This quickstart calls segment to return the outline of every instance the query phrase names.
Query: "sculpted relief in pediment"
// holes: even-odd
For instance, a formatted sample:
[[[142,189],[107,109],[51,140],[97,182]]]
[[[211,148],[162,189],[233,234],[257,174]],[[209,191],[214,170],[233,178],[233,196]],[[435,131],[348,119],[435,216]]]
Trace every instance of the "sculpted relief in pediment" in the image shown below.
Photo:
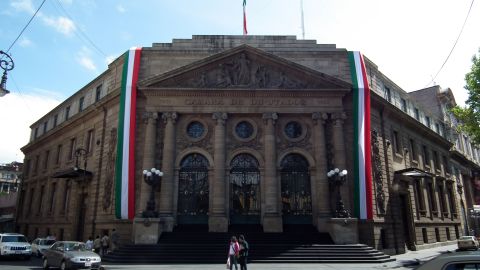
[[[317,80],[308,79],[309,77],[298,70],[294,70],[287,65],[280,65],[261,58],[256,55],[249,56],[246,52],[242,52],[227,58],[213,62],[200,67],[163,80],[153,85],[156,87],[175,87],[198,88],[249,88],[296,89],[319,88],[325,86],[321,81]]]

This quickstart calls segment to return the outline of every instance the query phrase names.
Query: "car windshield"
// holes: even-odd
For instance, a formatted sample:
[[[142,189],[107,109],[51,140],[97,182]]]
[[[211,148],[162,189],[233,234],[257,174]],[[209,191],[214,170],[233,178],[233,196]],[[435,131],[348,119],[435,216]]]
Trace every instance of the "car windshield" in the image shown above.
[[[20,235],[21,236],[14,235],[12,236],[3,236],[2,238],[2,242],[28,242],[26,238],[25,237]]]
[[[471,240],[472,238],[472,236],[463,236],[459,239],[464,240]]]
[[[41,245],[47,245],[49,246],[55,243],[55,240],[42,240],[38,243]]]
[[[65,251],[86,251],[85,245],[82,243],[64,243]]]

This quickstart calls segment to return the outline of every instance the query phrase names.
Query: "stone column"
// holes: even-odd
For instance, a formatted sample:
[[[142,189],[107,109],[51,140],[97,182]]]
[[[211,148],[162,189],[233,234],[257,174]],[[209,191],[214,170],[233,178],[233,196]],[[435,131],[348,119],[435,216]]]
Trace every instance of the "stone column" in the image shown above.
[[[144,121],[146,125],[145,131],[145,135],[143,153],[142,170],[149,170],[155,166],[155,155],[156,137],[156,133],[158,114],[155,112],[146,112],[144,116]],[[140,187],[140,197],[139,201],[137,205],[137,216],[142,216],[143,211],[145,211],[148,199],[149,199],[151,187],[143,181],[142,177]]]
[[[315,202],[316,204],[314,208],[314,217],[317,217],[317,227],[320,231],[324,230],[326,218],[331,216],[330,197],[331,199],[327,175],[327,162],[325,130],[325,124],[329,114],[318,112],[314,112],[312,115],[314,126],[313,130],[314,142],[314,149],[316,169],[315,176],[316,180],[315,187]]]
[[[162,157],[162,170],[164,174],[162,178],[159,211],[161,220],[164,222],[164,231],[172,231],[174,223],[173,212],[173,201],[175,197],[173,193],[174,191],[174,184],[175,150],[175,144],[176,140],[175,133],[175,125],[177,117],[178,117],[176,112],[166,112],[161,115],[165,125],[165,130]]]
[[[332,131],[332,139],[334,158],[334,167],[341,169],[339,170],[347,169],[346,164],[346,153],[344,131],[344,120],[346,119],[346,115],[344,112],[332,113],[333,124]],[[345,208],[351,212],[351,200],[350,196],[349,187],[353,185],[354,178],[351,171],[349,171],[347,181],[342,187],[341,193]]]
[[[216,120],[216,124],[214,134],[214,176],[212,192],[211,193],[213,204],[210,208],[209,223],[209,231],[214,232],[228,232],[228,221],[226,213],[225,190],[226,182],[225,171],[226,153],[225,148],[226,144],[225,137],[226,132],[225,129],[225,123],[228,117],[227,113],[221,112],[216,112],[212,114],[212,119]]]
[[[278,190],[280,180],[277,177],[276,160],[277,162],[276,145],[275,122],[278,118],[277,113],[264,113],[263,116],[265,127],[264,145],[265,153],[264,152],[265,160],[265,189],[264,193],[265,199],[265,207],[263,221],[263,228],[265,232],[281,232],[283,229],[282,219],[279,211],[280,199],[279,188]]]

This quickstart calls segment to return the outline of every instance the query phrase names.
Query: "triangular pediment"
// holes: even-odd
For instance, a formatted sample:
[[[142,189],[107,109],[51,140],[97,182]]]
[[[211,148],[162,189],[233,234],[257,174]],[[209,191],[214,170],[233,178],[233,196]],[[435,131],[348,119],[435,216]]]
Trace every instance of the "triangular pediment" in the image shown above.
[[[139,82],[139,87],[158,88],[198,88],[221,89],[332,89],[351,89],[351,84],[325,74],[247,45],[243,45],[203,59],[163,74],[157,75]]]

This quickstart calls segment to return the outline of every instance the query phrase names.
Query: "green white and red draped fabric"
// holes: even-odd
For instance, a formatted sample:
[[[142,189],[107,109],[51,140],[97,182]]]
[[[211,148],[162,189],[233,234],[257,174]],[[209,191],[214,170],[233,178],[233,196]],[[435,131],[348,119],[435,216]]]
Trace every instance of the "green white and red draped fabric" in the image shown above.
[[[247,29],[246,12],[246,0],[243,0],[243,35],[247,35],[248,33]]]
[[[136,123],[136,85],[138,76],[141,52],[142,48],[132,48],[124,54],[125,59],[123,68],[120,101],[118,129],[117,152],[115,174],[115,214],[118,219],[133,219],[135,203],[134,175],[135,169],[134,164],[135,137]]]
[[[371,145],[370,122],[370,91],[363,55],[359,52],[348,52],[349,56],[352,78],[354,101],[354,167],[355,189],[354,195],[355,205],[355,213],[358,218],[371,220],[373,217],[373,200],[372,187],[371,164]]]

